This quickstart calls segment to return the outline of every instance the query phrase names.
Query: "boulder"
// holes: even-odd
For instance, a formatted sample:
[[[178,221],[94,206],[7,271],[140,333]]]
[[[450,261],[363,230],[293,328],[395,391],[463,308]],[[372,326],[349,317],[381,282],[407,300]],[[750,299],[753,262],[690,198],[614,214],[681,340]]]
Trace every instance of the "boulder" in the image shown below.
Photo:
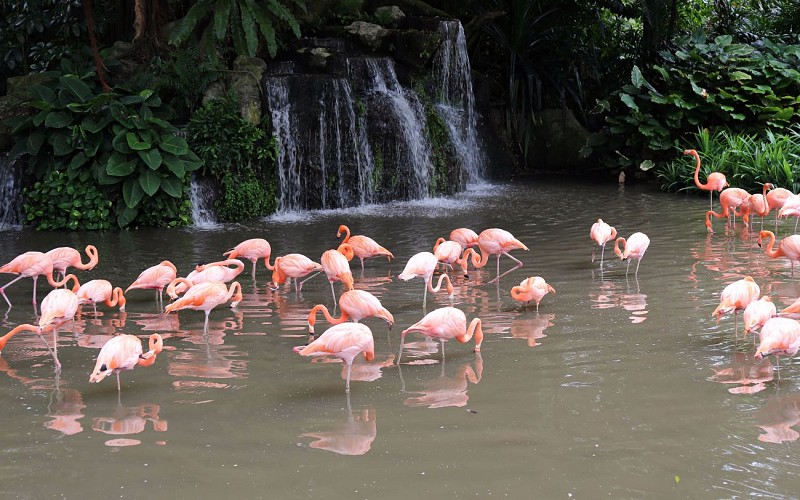
[[[233,66],[234,72],[231,77],[231,88],[240,99],[240,112],[243,118],[253,124],[258,124],[261,119],[261,111],[262,107],[260,86],[267,66],[264,60],[257,58],[253,58],[244,56],[240,56],[235,59]]]
[[[384,7],[380,7],[375,10],[375,17],[383,26],[396,26],[405,19],[406,15],[398,6],[385,6]]]
[[[376,50],[380,48],[389,31],[379,25],[361,21],[356,21],[345,27],[345,31],[359,39],[360,42],[374,50]]]

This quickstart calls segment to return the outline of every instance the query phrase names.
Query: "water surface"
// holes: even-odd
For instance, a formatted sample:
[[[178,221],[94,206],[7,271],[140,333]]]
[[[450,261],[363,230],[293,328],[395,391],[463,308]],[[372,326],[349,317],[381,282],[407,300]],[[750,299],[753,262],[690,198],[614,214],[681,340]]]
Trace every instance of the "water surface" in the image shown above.
[[[322,275],[308,281],[299,295],[290,287],[271,292],[263,263],[253,284],[248,260],[240,280],[246,293],[240,307],[213,310],[209,334],[203,335],[203,312],[159,313],[151,291],[130,291],[126,314],[102,306],[96,318],[89,307],[58,339],[63,371],[56,377],[51,357],[36,335],[18,335],[0,356],[3,425],[0,429],[0,493],[6,497],[131,497],[410,498],[500,496],[535,498],[678,496],[700,498],[755,496],[795,497],[798,472],[796,423],[800,422],[800,366],[782,359],[779,383],[772,361],[755,362],[752,338],[735,337],[733,317],[717,323],[710,316],[725,285],[749,273],[780,308],[800,296],[799,280],[790,278],[788,261],[768,259],[742,226],[708,235],[702,223],[708,198],[658,193],[647,188],[542,181],[480,188],[453,198],[282,216],[245,225],[220,225],[208,230],[151,230],[97,233],[6,231],[0,243],[0,260],[6,262],[24,251],[95,244],[101,261],[94,270],[77,272],[82,281],[103,277],[124,288],[144,269],[168,257],[185,276],[197,262],[215,260],[239,241],[259,236],[270,240],[275,255],[299,252],[318,260],[322,252],[337,245],[336,230],[344,222],[357,234],[367,234],[394,252],[395,261],[369,260],[363,273],[357,260],[352,262],[357,287],[371,291],[393,313],[397,323],[391,333],[380,319],[365,319],[375,335],[376,360],[354,365],[351,394],[345,396],[342,366],[334,360],[308,360],[291,351],[306,341],[306,314],[317,302],[332,306],[330,286]],[[513,253],[526,264],[493,285],[494,263],[455,280],[454,305],[483,320],[486,336],[480,356],[470,346],[448,342],[443,363],[438,343],[410,334],[400,367],[395,365],[401,331],[423,316],[421,280],[397,280],[407,259],[456,227],[505,228],[531,248]],[[87,382],[99,349],[114,333],[145,335],[161,332],[168,348],[153,366],[123,373],[120,399],[113,376],[97,385]],[[642,230],[652,241],[636,278],[607,246],[603,270],[591,257],[590,225],[600,216],[625,236]],[[14,306],[1,322],[4,331],[35,319],[30,302],[32,280],[21,280],[7,289]],[[529,276],[543,276],[558,294],[545,296],[537,312],[510,299],[510,288]],[[428,296],[427,311],[452,303],[443,293]],[[501,270],[510,269],[512,260],[503,257]],[[784,223],[779,235],[789,234],[792,224]],[[39,283],[40,299],[49,288]],[[327,328],[320,316],[317,332]]]

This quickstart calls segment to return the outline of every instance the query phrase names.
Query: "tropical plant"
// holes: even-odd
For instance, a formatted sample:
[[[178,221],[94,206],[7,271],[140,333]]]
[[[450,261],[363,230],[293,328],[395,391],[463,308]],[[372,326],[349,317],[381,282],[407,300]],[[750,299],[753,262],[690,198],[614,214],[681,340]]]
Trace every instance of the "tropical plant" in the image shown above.
[[[265,42],[270,57],[275,57],[278,46],[278,29],[285,25],[290,28],[295,37],[300,38],[300,26],[289,8],[280,0],[200,0],[190,8],[170,37],[170,42],[175,45],[180,45],[196,30],[201,32],[199,38],[202,46],[208,54],[215,55],[216,45],[223,44],[230,36],[236,55],[256,56],[260,41]],[[303,0],[291,0],[294,5],[305,11],[305,4]]]
[[[99,230],[110,229],[114,221],[112,210],[112,203],[107,197],[93,182],[70,177],[65,171],[51,170],[48,175],[24,190],[25,199],[23,206],[26,224],[40,230],[64,229],[79,230]]]

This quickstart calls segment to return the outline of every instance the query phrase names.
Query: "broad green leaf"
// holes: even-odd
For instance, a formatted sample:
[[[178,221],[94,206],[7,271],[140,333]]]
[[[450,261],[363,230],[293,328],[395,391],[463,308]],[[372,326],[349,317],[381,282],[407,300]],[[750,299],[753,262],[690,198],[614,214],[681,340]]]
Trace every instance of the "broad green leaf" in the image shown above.
[[[135,219],[139,212],[138,208],[131,208],[126,206],[123,200],[120,200],[117,206],[117,223],[120,228],[125,228]]]
[[[80,102],[85,102],[92,98],[93,95],[91,90],[88,85],[75,76],[60,76],[59,81],[62,86],[69,90]]]
[[[229,17],[231,10],[231,0],[218,0],[214,8],[213,31],[216,40],[223,41],[227,33],[229,22]]]
[[[77,170],[89,161],[89,157],[85,156],[84,152],[80,152],[73,156],[73,157],[69,164],[68,168],[72,170]]]
[[[152,142],[147,140],[143,140],[138,137],[138,135],[132,132],[126,133],[126,138],[128,146],[133,150],[139,151],[144,150],[148,150],[152,148]]]
[[[620,96],[620,100],[630,108],[630,109],[638,111],[640,109],[639,108],[634,101],[633,97],[629,94],[621,93]]]
[[[752,79],[751,75],[748,74],[738,70],[736,71],[731,72],[730,77],[732,79],[738,81],[746,80],[750,80]]]
[[[167,167],[177,178],[182,179],[186,172],[186,165],[184,161],[170,154],[165,154],[163,157],[163,162]]]
[[[648,171],[649,170],[655,166],[655,163],[651,160],[644,160],[639,166],[640,170],[644,171]]]
[[[112,145],[113,149],[119,152],[127,155],[133,152],[133,151],[128,145],[127,139],[126,135],[127,133],[124,128],[122,131],[116,135],[112,141]]]
[[[27,141],[27,152],[32,156],[37,156],[39,153],[41,147],[45,142],[47,138],[47,134],[42,129],[36,129],[28,136]]]
[[[54,91],[50,88],[46,86],[42,85],[36,85],[31,87],[29,91],[32,98],[37,101],[42,101],[47,103],[51,103],[55,101],[56,95]]]
[[[154,148],[146,151],[137,151],[139,156],[151,170],[157,170],[161,166],[162,162],[162,157],[158,149]]]
[[[637,65],[634,65],[632,70],[631,77],[631,81],[634,86],[638,89],[642,87],[643,77],[641,71]]]
[[[240,15],[241,27],[243,31],[245,39],[247,52],[246,53],[250,58],[255,56],[258,43],[258,35],[256,29],[256,25],[253,14],[246,0],[240,3]]]
[[[145,99],[139,95],[127,95],[120,98],[119,100],[121,103],[127,105],[143,103]]]
[[[72,118],[71,114],[63,111],[55,111],[48,113],[48,114],[44,122],[45,126],[52,128],[63,128],[69,126],[72,122]]]
[[[60,129],[59,131],[51,135],[49,140],[53,147],[53,156],[65,156],[70,154],[75,150],[71,139],[67,132]]]
[[[155,172],[151,170],[142,170],[140,174],[138,179],[141,186],[145,193],[149,196],[153,196],[159,189],[161,182],[161,177]]]
[[[124,126],[129,129],[134,128],[134,124],[129,115],[127,108],[119,103],[113,103],[109,106],[109,110],[113,118],[118,122]]]
[[[730,114],[730,116],[731,118],[739,121],[743,121],[745,119],[745,115],[741,114],[733,114],[734,113]]]
[[[106,166],[106,171],[109,175],[121,177],[125,177],[134,172],[138,163],[138,158],[132,158],[127,155],[122,154],[118,152],[114,152],[110,157]]]
[[[183,194],[182,189],[182,182],[179,178],[173,177],[162,178],[160,188],[170,196],[174,198],[182,198]]]
[[[136,208],[143,198],[145,193],[142,189],[140,184],[137,179],[130,177],[124,181],[122,188],[123,198],[127,207],[132,208]]]
[[[187,141],[182,137],[174,135],[169,135],[164,137],[159,145],[160,149],[178,156],[188,153],[189,149]]]

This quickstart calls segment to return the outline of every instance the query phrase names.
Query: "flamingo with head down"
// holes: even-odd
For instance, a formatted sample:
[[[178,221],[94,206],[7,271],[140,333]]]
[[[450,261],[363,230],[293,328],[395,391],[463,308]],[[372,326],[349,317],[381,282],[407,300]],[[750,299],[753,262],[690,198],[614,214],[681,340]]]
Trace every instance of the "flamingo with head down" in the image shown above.
[[[442,358],[444,359],[444,341],[454,339],[462,343],[468,342],[475,336],[475,353],[480,352],[484,336],[482,330],[482,323],[480,318],[473,318],[468,327],[466,316],[460,309],[453,307],[442,307],[427,314],[419,321],[403,331],[401,337],[401,344],[397,362],[399,366],[403,349],[404,339],[408,333],[419,333],[428,337],[439,339],[441,343]]]
[[[625,271],[627,276],[631,260],[637,260],[637,265],[635,274],[638,278],[638,272],[639,266],[644,255],[649,246],[650,241],[648,236],[641,232],[637,232],[632,234],[628,239],[620,237],[615,240],[614,249],[614,253],[622,260],[629,260]],[[621,250],[619,246],[621,242],[624,246],[624,250]]]
[[[98,383],[112,373],[116,373],[118,392],[121,392],[119,374],[122,370],[132,370],[137,366],[150,366],[154,364],[157,356],[163,349],[163,340],[160,334],[151,334],[149,338],[149,350],[144,354],[141,341],[138,337],[128,334],[121,334],[110,339],[104,344],[99,353],[93,370],[88,381],[92,383]]]
[[[125,291],[126,295],[130,290],[139,289],[148,289],[155,290],[157,307],[161,308],[163,298],[162,294],[164,289],[177,275],[177,269],[175,265],[167,259],[158,264],[150,267],[141,272],[131,285]]]
[[[750,196],[748,192],[740,188],[726,188],[720,195],[721,212],[717,213],[710,209],[706,214],[705,224],[709,233],[713,232],[711,220],[712,216],[718,218],[724,218],[729,220],[733,217],[735,223],[735,218],[738,214],[744,218],[746,224],[749,207],[747,200]],[[737,214],[737,209],[742,210]]]
[[[351,235],[348,226],[344,225],[340,225],[337,232],[337,239],[345,232],[345,236],[341,243],[343,244],[347,243],[352,247],[353,255],[360,258],[362,270],[364,269],[364,260],[372,257],[385,256],[390,261],[394,256],[389,250],[379,245],[376,241],[369,237],[362,235]],[[351,260],[352,256],[347,259]]]
[[[354,290],[345,291],[339,298],[339,307],[341,311],[341,315],[337,318],[331,316],[326,306],[319,304],[314,306],[308,314],[308,329],[310,334],[314,334],[314,328],[317,313],[322,312],[328,322],[334,325],[339,324],[351,319],[356,323],[367,317],[378,317],[386,321],[391,329],[394,323],[394,319],[391,313],[387,309],[383,307],[379,299],[369,292],[362,290]]]
[[[795,234],[784,238],[779,244],[778,249],[773,249],[775,242],[775,236],[771,231],[761,230],[757,241],[758,245],[762,247],[762,241],[766,239],[767,243],[764,249],[767,256],[774,258],[785,257],[790,261],[791,275],[793,276],[794,263],[800,260],[800,235]]]
[[[505,230],[497,228],[490,228],[481,232],[478,239],[478,246],[480,250],[480,259],[477,261],[478,254],[473,255],[473,265],[477,268],[482,268],[486,266],[490,255],[497,255],[497,277],[493,279],[488,283],[499,282],[500,278],[524,265],[519,259],[512,256],[509,252],[516,249],[529,250],[527,246],[517,239],[509,232]],[[503,254],[507,256],[516,262],[516,266],[500,274],[500,258]]]
[[[273,270],[273,266],[269,262],[271,254],[271,247],[267,240],[259,238],[254,238],[243,241],[223,254],[227,259],[235,259],[240,256],[252,262],[252,278],[255,282],[256,266],[258,259],[263,258],[265,265],[268,270]]]
[[[527,278],[521,282],[519,286],[513,287],[510,292],[513,299],[518,301],[523,302],[527,305],[530,301],[534,301],[536,305],[536,311],[538,312],[540,300],[548,293],[556,293],[553,287],[547,283],[543,278],[537,276]]]
[[[597,222],[592,225],[590,231],[590,237],[597,245],[601,247],[601,268],[603,264],[604,250],[606,243],[613,240],[617,237],[617,233],[616,229],[603,221],[602,219],[598,218]],[[595,256],[595,250],[593,247],[592,254],[592,262],[594,262]]]
[[[304,283],[315,276],[318,272],[323,271],[322,265],[313,261],[304,255],[297,253],[276,257],[273,265],[272,288],[277,289],[279,285],[285,283],[287,279],[294,278],[296,293],[299,293]],[[299,278],[306,276],[310,274],[312,275],[302,281],[298,281]]]
[[[451,298],[454,290],[449,276],[445,274],[441,274],[436,287],[432,287],[432,277],[438,263],[437,257],[433,254],[429,252],[420,252],[410,258],[403,271],[397,278],[406,281],[410,280],[418,276],[423,278],[425,285],[423,299],[423,309],[426,305],[427,293],[429,289],[433,293],[439,293],[443,281],[447,280],[447,292]]]
[[[237,282],[233,282],[229,288],[225,283],[219,282],[205,282],[191,285],[183,296],[165,307],[165,314],[183,309],[191,309],[204,311],[205,315],[204,327],[204,331],[208,332],[209,316],[211,310],[221,304],[233,299],[230,307],[235,308],[242,299],[241,285]],[[177,280],[182,280],[186,281],[185,278],[177,278]]]
[[[15,282],[23,278],[30,277],[33,279],[33,290],[32,301],[35,311],[37,306],[36,295],[36,288],[38,277],[44,275],[51,286],[57,288],[65,285],[68,279],[76,279],[70,274],[71,278],[65,277],[61,280],[56,281],[53,277],[54,268],[52,259],[44,253],[40,252],[30,251],[22,254],[16,257],[10,262],[0,267],[0,273],[8,273],[17,274],[18,276],[5,285],[0,288],[0,293],[6,301],[10,309],[12,305],[5,293],[5,289]]]
[[[366,361],[372,361],[374,357],[374,340],[371,330],[365,324],[350,322],[335,325],[328,329],[318,338],[308,345],[293,347],[294,351],[303,356],[322,356],[333,355],[343,360],[347,364],[346,387],[346,392],[350,393],[350,377],[353,360],[359,354],[363,353]]]

